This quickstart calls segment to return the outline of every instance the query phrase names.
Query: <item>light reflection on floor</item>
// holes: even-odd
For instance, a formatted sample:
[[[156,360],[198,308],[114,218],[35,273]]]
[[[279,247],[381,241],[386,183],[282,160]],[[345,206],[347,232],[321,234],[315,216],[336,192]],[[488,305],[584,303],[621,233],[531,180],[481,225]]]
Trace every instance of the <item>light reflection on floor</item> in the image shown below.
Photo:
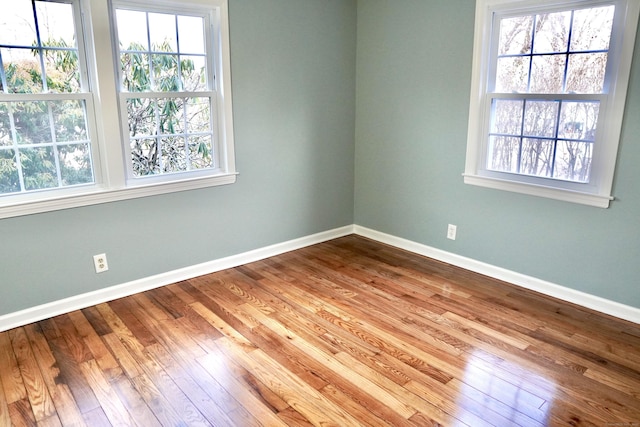
[[[474,426],[475,415],[480,417],[489,424],[498,426],[547,425],[549,413],[556,390],[555,383],[525,368],[497,358],[479,350],[475,350],[468,358],[463,380],[458,382],[458,399],[456,403],[458,410],[455,417]]]

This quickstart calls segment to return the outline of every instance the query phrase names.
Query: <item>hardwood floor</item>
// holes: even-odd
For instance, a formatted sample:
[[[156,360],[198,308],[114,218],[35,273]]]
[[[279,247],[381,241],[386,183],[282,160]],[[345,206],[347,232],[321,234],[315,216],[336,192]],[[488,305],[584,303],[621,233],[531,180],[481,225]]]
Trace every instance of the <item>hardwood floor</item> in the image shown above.
[[[353,235],[254,263],[164,287],[0,333],[0,426],[117,426],[210,426],[432,426],[640,426],[640,326],[561,302]]]

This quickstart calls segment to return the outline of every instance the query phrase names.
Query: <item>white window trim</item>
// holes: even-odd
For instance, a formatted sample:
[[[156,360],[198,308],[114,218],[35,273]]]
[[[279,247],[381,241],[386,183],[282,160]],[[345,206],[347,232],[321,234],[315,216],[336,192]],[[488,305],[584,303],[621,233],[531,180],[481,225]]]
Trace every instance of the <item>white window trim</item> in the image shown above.
[[[485,140],[488,133],[488,120],[486,104],[486,92],[489,73],[491,26],[494,11],[504,9],[513,10],[546,7],[569,7],[588,4],[603,4],[601,0],[477,0],[474,41],[466,159],[464,181],[467,184],[605,208],[609,207],[610,202],[614,199],[611,193],[614,175],[634,46],[640,9],[640,2],[633,0],[610,0],[605,3],[616,5],[624,29],[621,34],[622,40],[615,43],[615,51],[610,51],[610,57],[618,62],[615,78],[616,85],[610,89],[601,108],[601,113],[606,115],[606,122],[599,130],[601,136],[600,141],[607,141],[594,157],[591,182],[587,184],[556,184],[557,181],[542,178],[529,180],[525,179],[511,180],[494,175],[484,173],[483,169]]]
[[[121,130],[120,114],[117,90],[116,65],[111,28],[111,0],[79,0],[82,12],[85,48],[89,77],[93,91],[91,98],[96,116],[88,118],[92,134],[98,141],[92,146],[95,183],[63,189],[36,191],[23,194],[0,196],[0,219],[156,195],[234,183],[236,179],[231,81],[228,0],[190,0],[184,3],[185,7],[192,5],[216,10],[215,41],[221,60],[214,60],[218,99],[216,111],[219,128],[220,170],[219,174],[202,177],[191,177],[187,174],[177,174],[171,179],[165,179],[159,182],[128,184]],[[178,3],[159,0],[154,2],[154,7],[161,5],[170,6]],[[97,56],[96,52],[110,52]]]

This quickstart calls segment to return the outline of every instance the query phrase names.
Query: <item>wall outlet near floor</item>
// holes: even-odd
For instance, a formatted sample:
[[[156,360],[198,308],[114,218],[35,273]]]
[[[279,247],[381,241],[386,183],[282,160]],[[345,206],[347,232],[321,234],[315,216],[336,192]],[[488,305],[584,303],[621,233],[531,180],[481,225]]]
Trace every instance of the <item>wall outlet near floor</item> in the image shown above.
[[[94,255],[93,257],[94,261],[94,265],[96,273],[101,273],[106,271],[109,269],[108,266],[106,254],[102,254]]]
[[[449,224],[448,226],[447,233],[447,238],[453,240],[455,240],[456,239],[457,227],[456,225]]]

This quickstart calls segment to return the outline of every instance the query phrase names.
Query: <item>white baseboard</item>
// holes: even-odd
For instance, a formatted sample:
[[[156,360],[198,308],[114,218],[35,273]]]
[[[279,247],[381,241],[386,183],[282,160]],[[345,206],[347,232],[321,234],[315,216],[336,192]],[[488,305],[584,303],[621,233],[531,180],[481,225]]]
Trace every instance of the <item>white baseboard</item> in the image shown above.
[[[354,233],[374,240],[510,283],[528,289],[635,323],[640,325],[640,309],[595,296],[508,270],[408,240],[356,225],[350,225],[231,256],[160,274],[99,290],[71,297],[0,316],[0,332],[55,316],[177,282],[256,261]]]
[[[354,226],[350,225],[250,251],[243,253],[156,275],[114,286],[48,303],[5,315],[0,316],[0,332],[55,316],[152,289],[192,278],[256,261],[354,233]]]
[[[354,233],[377,241],[434,259],[497,279],[568,302],[619,318],[640,324],[640,308],[629,306],[559,285],[471,259],[425,245],[356,225],[354,225]]]

